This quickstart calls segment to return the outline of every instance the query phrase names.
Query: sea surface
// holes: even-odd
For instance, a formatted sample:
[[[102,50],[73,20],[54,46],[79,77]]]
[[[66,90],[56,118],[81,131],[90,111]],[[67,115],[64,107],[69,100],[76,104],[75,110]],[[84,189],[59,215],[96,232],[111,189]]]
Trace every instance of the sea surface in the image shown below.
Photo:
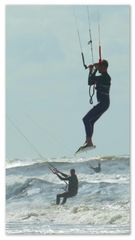
[[[10,235],[12,234],[29,235],[37,235],[74,234],[100,235],[109,234],[130,234],[130,156],[104,156],[89,158],[78,157],[70,158],[65,157],[61,158],[46,159],[42,160],[38,159],[17,159],[7,160],[6,173],[6,233]],[[69,174],[71,168],[75,168],[79,181],[79,188],[78,195],[67,200],[66,204],[57,206],[55,203],[57,193],[62,193],[66,187],[65,183],[50,171],[48,162],[50,163],[64,173]],[[96,167],[100,161],[101,165],[101,172],[97,173],[89,167],[91,166]]]

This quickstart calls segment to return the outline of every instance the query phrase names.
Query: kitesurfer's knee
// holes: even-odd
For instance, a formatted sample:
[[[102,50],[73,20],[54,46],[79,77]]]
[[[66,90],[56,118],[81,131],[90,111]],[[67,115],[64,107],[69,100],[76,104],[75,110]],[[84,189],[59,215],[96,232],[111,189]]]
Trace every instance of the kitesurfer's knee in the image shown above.
[[[82,120],[85,126],[88,124],[88,119],[86,115],[85,115]]]

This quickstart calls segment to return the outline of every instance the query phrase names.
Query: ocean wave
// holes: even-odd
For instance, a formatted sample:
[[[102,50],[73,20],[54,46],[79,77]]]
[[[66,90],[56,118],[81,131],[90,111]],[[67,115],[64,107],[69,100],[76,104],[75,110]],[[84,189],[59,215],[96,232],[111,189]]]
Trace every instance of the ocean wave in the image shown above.
[[[30,194],[30,191],[36,194],[39,193],[48,191],[47,190],[47,189],[52,187],[52,185],[56,185],[54,183],[46,181],[47,180],[44,180],[36,178],[29,178],[23,183],[15,182],[14,184],[7,186],[6,193],[7,193],[6,195],[6,199],[15,198],[20,198],[24,197],[28,195],[28,190],[29,192]],[[36,190],[39,189],[39,191]],[[32,190],[33,188],[33,192]]]
[[[115,156],[104,156],[86,157],[88,158],[82,157],[77,158],[79,157],[67,158],[69,157],[58,158],[40,159],[35,158],[33,159],[26,158],[26,159],[7,159],[6,162],[6,168],[13,168],[17,167],[30,166],[34,165],[36,166],[38,165],[43,166],[50,163],[53,165],[54,165],[58,166],[62,164],[79,163],[86,163],[90,161],[90,162],[101,161],[118,161],[126,159],[124,160],[129,160],[130,156],[128,155],[122,155],[118,156],[114,155]]]
[[[56,203],[56,195],[65,191],[65,183],[50,171],[45,161],[31,161],[29,165],[13,166],[6,169],[6,183],[7,187],[6,191],[7,205],[7,223],[14,222],[17,224],[21,221],[20,226],[26,223],[29,227],[29,224],[33,224],[33,226],[37,226],[37,222],[41,225],[42,223],[55,226],[61,224],[78,224],[98,226],[101,225],[112,225],[117,224],[120,226],[124,224],[129,226],[130,212],[130,160],[129,156],[105,156],[103,157],[76,159],[68,159],[60,161],[57,159],[49,159],[50,163],[60,170],[65,173],[69,173],[71,168],[75,168],[79,182],[79,186],[78,193],[75,197],[67,199],[66,204],[57,206]],[[101,172],[96,173],[90,168],[90,164],[96,167],[99,161],[101,161]]]

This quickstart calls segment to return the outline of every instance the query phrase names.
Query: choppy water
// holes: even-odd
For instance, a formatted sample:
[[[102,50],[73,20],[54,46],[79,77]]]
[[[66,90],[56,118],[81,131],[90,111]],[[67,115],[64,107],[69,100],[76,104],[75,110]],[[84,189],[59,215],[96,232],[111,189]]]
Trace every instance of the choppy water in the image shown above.
[[[6,232],[9,234],[130,234],[130,161],[129,156],[104,156],[106,157],[84,158],[71,158],[49,159],[48,161],[50,162],[57,168],[67,174],[71,168],[75,168],[79,181],[79,190],[78,195],[72,198],[68,199],[66,204],[57,206],[55,203],[56,194],[64,191],[65,183],[60,180],[49,170],[48,165],[45,160],[33,160],[29,159],[25,160],[14,159],[7,162],[6,175],[6,182],[7,186],[6,197]],[[101,172],[96,174],[91,168],[90,170],[89,164],[96,166],[99,161],[101,162]]]

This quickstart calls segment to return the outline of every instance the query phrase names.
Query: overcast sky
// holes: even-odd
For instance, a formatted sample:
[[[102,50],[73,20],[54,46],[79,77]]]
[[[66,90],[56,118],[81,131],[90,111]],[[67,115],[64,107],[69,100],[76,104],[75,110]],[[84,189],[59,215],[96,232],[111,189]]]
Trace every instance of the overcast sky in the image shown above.
[[[85,140],[85,133],[82,119],[92,106],[89,103],[89,97],[87,81],[88,71],[83,68],[82,63],[74,13],[75,12],[85,58],[87,64],[91,64],[91,59],[90,48],[87,44],[89,40],[88,29],[88,19],[86,6],[54,5],[50,6],[46,5],[41,6],[35,5],[19,5],[6,6],[6,112],[10,120],[7,120],[6,131],[6,152],[7,158],[13,158],[36,157],[37,154],[20,132],[35,146],[42,155],[46,157],[73,156],[75,151]],[[99,6],[89,5],[93,43],[94,57],[94,61],[98,62],[98,32],[97,27],[99,18],[101,33],[102,57],[110,62],[108,71],[112,79],[111,94],[111,102],[109,110],[105,113],[95,125],[93,141],[97,148],[90,152],[90,156],[101,155],[105,155],[128,154],[130,150],[130,67],[130,6],[126,5]],[[12,119],[19,131],[15,128],[11,122]],[[96,98],[94,98],[94,104],[96,104]]]

